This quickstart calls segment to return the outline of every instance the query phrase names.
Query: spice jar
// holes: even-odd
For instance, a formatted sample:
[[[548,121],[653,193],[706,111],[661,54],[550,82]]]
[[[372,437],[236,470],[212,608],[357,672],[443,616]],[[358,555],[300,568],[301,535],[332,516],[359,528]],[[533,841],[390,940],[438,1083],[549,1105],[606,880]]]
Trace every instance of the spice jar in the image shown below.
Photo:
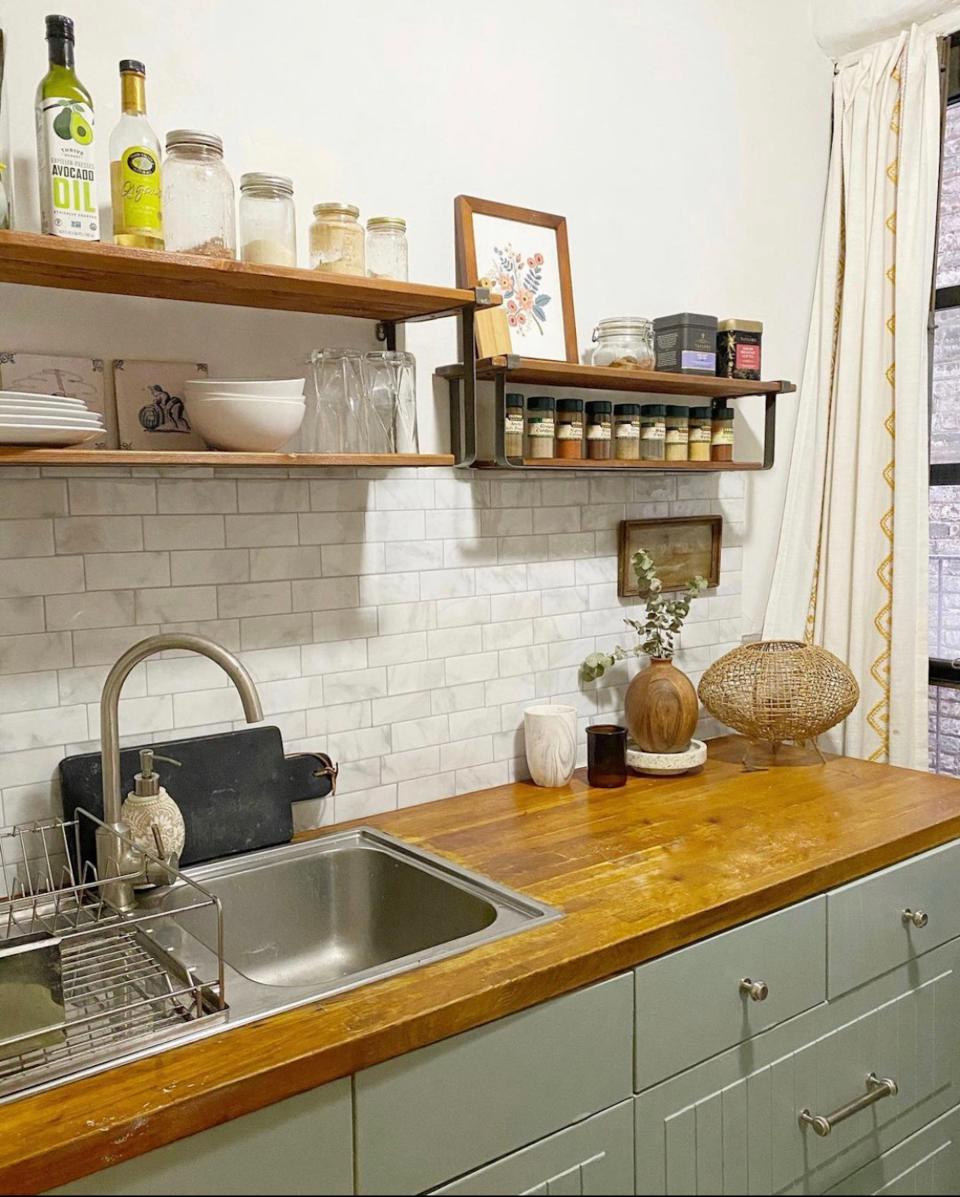
[[[408,277],[408,251],[405,220],[398,217],[373,217],[367,220],[366,247],[366,272],[368,277],[406,281]]]
[[[600,320],[593,332],[592,338],[595,343],[591,356],[591,365],[634,370],[653,370],[655,359],[653,336],[653,325],[649,319],[637,317],[615,317]]]
[[[615,409],[614,441],[615,445],[614,456],[619,460],[638,460],[640,456],[640,406],[636,404],[618,404]]]
[[[717,401],[712,413],[711,448],[710,459],[714,461],[733,461],[734,432],[734,413],[732,408],[723,404],[723,401]]]
[[[195,130],[179,129],[168,132],[166,139],[166,158],[163,169],[163,215],[165,250],[232,260],[236,255],[236,224],[234,183],[223,161],[223,143],[219,136]]]
[[[587,401],[586,406],[587,417],[586,421],[587,459],[600,460],[610,459],[612,455],[612,403],[608,401]]]
[[[717,361],[716,372],[718,376],[741,379],[757,380],[761,379],[761,346],[763,326],[759,321],[728,319],[719,323],[717,338]]]
[[[689,422],[688,461],[709,461],[711,457],[712,423],[712,415],[710,407],[690,407],[689,412]]]
[[[666,408],[661,404],[650,404],[642,406],[641,413],[641,459],[646,460],[664,460],[666,431],[665,420]]]
[[[356,206],[340,202],[324,202],[313,207],[314,220],[310,227],[310,258],[311,268],[325,272],[361,276],[365,274],[364,231],[359,221],[359,210]]]
[[[533,396],[528,400],[526,425],[527,433],[527,456],[532,459],[549,459],[555,457],[555,414],[556,404],[554,398],[547,396]]]
[[[524,413],[524,402],[523,395],[519,393],[506,393],[505,398],[504,450],[506,456],[510,457],[523,458]]]
[[[688,461],[689,443],[689,407],[677,405],[671,405],[666,408],[666,429],[665,456],[667,461]]]
[[[566,459],[583,459],[583,400],[571,398],[557,401],[556,448],[556,457]]]
[[[241,255],[243,261],[259,264],[296,267],[296,225],[292,181],[284,176],[261,173],[246,173],[241,177],[240,188],[239,215]]]

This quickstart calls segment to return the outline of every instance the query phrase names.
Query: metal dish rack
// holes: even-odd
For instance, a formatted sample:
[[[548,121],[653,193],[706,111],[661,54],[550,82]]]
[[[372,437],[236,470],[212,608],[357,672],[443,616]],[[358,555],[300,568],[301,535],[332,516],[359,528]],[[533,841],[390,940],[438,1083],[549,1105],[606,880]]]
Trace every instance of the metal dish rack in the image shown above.
[[[80,829],[83,818],[102,828],[103,822],[81,809],[74,820],[50,819],[0,829],[0,896],[0,944],[0,1100],[78,1073],[211,1022],[226,1018],[223,948],[223,917],[219,898],[166,864],[170,884],[188,888],[193,896],[177,906],[177,913],[208,908],[217,921],[217,977],[203,979],[192,969],[183,967],[153,940],[151,923],[171,917],[168,912],[149,909],[120,915],[101,899],[95,865],[80,856]],[[8,1033],[17,1020],[30,1019],[33,1011],[44,1011],[41,1033]],[[136,849],[155,864],[159,859]],[[117,879],[137,881],[139,874]]]

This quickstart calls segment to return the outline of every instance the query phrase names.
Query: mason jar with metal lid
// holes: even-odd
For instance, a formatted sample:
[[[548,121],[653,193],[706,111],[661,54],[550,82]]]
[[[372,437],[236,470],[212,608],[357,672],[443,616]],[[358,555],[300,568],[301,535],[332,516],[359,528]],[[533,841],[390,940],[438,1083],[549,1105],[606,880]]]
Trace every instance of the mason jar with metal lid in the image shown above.
[[[370,278],[394,279],[404,281],[408,280],[408,249],[406,235],[406,221],[398,217],[377,216],[369,218],[367,222],[366,247],[366,272]]]
[[[163,213],[165,249],[170,252],[180,252],[218,258],[234,258],[236,254],[236,220],[234,183],[223,159],[223,142],[219,136],[196,130],[176,129],[166,135],[166,158],[163,171]]]
[[[288,177],[265,173],[253,172],[242,175],[240,184],[239,221],[240,227],[241,259],[248,262],[292,267],[296,266],[296,224],[292,182]]]
[[[359,221],[359,209],[354,205],[337,201],[317,204],[313,207],[314,220],[310,227],[310,259],[312,268],[324,272],[352,275],[365,275],[364,230]]]
[[[634,317],[614,317],[600,320],[593,332],[592,340],[596,343],[591,354],[591,365],[634,370],[653,370],[655,362],[652,322],[648,318]]]

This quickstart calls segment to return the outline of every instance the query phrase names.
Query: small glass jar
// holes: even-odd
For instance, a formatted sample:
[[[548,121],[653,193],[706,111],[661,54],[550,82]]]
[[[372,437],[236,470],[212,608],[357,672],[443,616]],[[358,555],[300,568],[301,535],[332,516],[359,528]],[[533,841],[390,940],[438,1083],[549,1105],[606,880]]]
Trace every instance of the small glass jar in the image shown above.
[[[556,442],[556,457],[563,459],[582,459],[584,427],[583,422],[583,400],[572,398],[558,400],[557,405]]]
[[[642,406],[641,413],[641,460],[665,460],[666,425],[665,421],[666,411],[665,406],[661,404],[651,404]]]
[[[636,404],[618,404],[615,409],[614,446],[614,457],[619,460],[638,460],[640,456],[640,406]]]
[[[365,274],[364,230],[359,221],[359,210],[356,206],[340,202],[319,203],[313,207],[314,220],[310,227],[310,263],[312,269],[330,273],[361,276]]]
[[[163,167],[163,213],[165,249],[169,252],[178,252],[232,260],[236,255],[236,221],[234,184],[223,160],[223,143],[219,136],[195,130],[179,129],[170,131],[166,137],[166,157]]]
[[[366,271],[367,277],[408,281],[408,250],[405,219],[395,217],[373,217],[367,220],[366,245]]]
[[[590,785],[605,788],[613,788],[625,785],[627,776],[626,761],[626,728],[618,725],[600,724],[588,726],[586,730],[588,757],[588,780]]]
[[[594,347],[591,354],[591,365],[633,370],[654,370],[655,358],[652,321],[639,317],[615,317],[601,320],[593,331]]]
[[[296,248],[296,223],[292,181],[288,177],[263,173],[246,173],[241,177],[240,188],[239,215],[241,255],[243,261],[257,264],[295,267],[297,263]]]
[[[555,421],[556,401],[550,396],[533,396],[528,399],[526,424],[527,436],[527,456],[532,459],[552,459],[555,455]]]
[[[710,459],[719,462],[732,462],[734,458],[734,412],[732,408],[726,405],[721,401],[717,401],[712,413],[711,444],[711,450]]]
[[[689,408],[681,405],[671,405],[666,407],[666,425],[665,458],[669,461],[688,461],[689,445]]]
[[[505,398],[504,450],[506,457],[522,458],[523,454],[524,422],[524,402],[523,395],[519,393],[506,393]]]
[[[608,401],[587,401],[586,406],[586,424],[587,458],[594,460],[606,460],[612,457],[612,403]]]
[[[689,413],[688,461],[709,461],[711,457],[712,425],[712,415],[710,407],[690,407]]]

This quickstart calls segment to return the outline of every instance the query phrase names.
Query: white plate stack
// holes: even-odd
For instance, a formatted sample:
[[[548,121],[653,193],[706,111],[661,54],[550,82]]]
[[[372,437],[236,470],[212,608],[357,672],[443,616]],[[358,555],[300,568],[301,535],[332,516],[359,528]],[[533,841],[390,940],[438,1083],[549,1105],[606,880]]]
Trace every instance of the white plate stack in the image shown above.
[[[78,445],[102,436],[104,432],[103,416],[90,410],[82,400],[58,396],[0,390],[0,445],[16,445],[31,446],[44,445],[64,447]]]

